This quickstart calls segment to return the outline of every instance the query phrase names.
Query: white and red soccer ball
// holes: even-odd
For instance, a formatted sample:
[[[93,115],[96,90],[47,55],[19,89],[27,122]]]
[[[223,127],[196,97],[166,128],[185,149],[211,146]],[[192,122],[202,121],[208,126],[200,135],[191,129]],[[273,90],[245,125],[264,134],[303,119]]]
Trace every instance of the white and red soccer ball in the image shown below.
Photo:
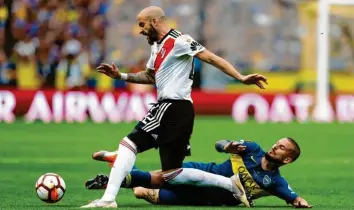
[[[59,201],[63,198],[64,195],[66,190],[66,185],[63,179],[58,174],[52,173],[47,173],[39,177],[39,178],[36,183],[36,192],[39,198],[43,201],[49,203],[55,203]]]

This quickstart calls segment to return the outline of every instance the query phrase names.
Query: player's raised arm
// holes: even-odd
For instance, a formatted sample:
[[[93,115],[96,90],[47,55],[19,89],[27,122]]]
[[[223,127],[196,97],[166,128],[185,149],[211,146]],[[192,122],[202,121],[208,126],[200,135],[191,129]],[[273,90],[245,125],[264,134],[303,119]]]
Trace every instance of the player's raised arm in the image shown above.
[[[235,141],[227,140],[221,140],[217,142],[216,143],[215,147],[218,152],[229,153],[233,154],[237,154],[241,155],[246,154],[252,152],[256,152],[260,150],[261,150],[260,146],[256,143],[252,141],[244,140]]]
[[[131,73],[127,74],[127,78],[124,80],[131,83],[146,84],[155,84],[155,75],[154,70],[150,69],[147,68],[145,71],[143,71],[136,73]]]
[[[260,89],[265,89],[263,83],[268,84],[265,76],[257,74],[252,74],[245,76],[239,73],[229,62],[206,49],[201,52],[197,53],[195,56],[201,60],[207,63],[212,65],[222,71],[226,74],[240,81],[244,84],[250,85],[253,84],[257,85]]]
[[[218,152],[230,153],[234,154],[238,154],[246,149],[246,146],[243,146],[241,142],[237,142],[229,140],[221,140],[217,142],[216,141],[215,147]]]
[[[114,63],[111,65],[102,63],[99,67],[97,67],[98,72],[102,73],[112,78],[117,79],[124,80],[128,82],[142,84],[155,84],[155,75],[154,70],[148,68],[144,71],[143,71],[136,73],[132,73],[124,74],[126,73],[121,73]]]

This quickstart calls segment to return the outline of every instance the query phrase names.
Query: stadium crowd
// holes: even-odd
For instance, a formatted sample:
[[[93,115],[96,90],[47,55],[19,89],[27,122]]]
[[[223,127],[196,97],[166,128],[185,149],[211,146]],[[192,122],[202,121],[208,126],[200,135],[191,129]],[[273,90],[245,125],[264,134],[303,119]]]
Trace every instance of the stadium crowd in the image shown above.
[[[11,36],[15,41],[11,51],[7,57],[3,50],[0,51],[1,74],[0,81],[1,85],[16,86],[22,89],[31,89],[43,87],[72,88],[83,86],[90,77],[91,72],[90,68],[102,62],[104,58],[105,45],[104,41],[105,29],[107,22],[106,15],[108,8],[107,0],[97,0],[93,1],[83,0],[75,0],[71,1],[61,0],[17,0],[12,3],[10,13],[4,4],[4,1],[0,1],[1,6],[0,13],[2,30],[1,32],[4,38],[6,23],[8,23],[7,29],[11,30]],[[7,43],[9,36],[1,40],[1,50]]]

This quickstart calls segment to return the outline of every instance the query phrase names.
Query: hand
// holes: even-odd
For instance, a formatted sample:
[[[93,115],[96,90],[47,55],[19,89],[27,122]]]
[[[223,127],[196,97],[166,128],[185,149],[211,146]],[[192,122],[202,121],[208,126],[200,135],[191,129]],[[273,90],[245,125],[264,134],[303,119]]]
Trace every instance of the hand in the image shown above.
[[[244,76],[241,80],[242,83],[248,85],[254,84],[258,86],[259,88],[264,89],[265,89],[262,83],[263,81],[266,85],[267,83],[268,85],[266,77],[262,76],[264,75],[254,74],[249,74],[251,75]]]
[[[312,208],[312,205],[309,205],[308,202],[304,199],[300,197],[298,197],[294,200],[293,205],[295,208]]]
[[[224,151],[227,153],[230,153],[237,154],[245,150],[246,148],[247,147],[240,144],[242,143],[238,142],[232,141],[234,142],[232,142],[228,144],[224,147]]]
[[[103,63],[98,67],[97,66],[97,71],[100,73],[102,73],[112,78],[117,79],[121,79],[121,73],[114,63],[112,63],[112,65],[107,64]]]

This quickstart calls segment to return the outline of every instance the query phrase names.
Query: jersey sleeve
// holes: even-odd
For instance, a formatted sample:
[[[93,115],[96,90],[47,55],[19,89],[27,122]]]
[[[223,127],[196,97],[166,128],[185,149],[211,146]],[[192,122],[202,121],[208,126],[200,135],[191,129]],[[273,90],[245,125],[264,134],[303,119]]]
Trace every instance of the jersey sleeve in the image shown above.
[[[241,153],[243,154],[256,152],[260,150],[260,146],[256,143],[252,141],[242,140],[237,141],[240,143],[241,143],[242,146],[246,146],[245,150]]]
[[[294,192],[288,183],[284,178],[280,177],[281,178],[276,179],[274,184],[269,188],[268,192],[284,200],[288,203],[293,203],[294,200],[298,197],[297,193]]]
[[[176,39],[175,46],[175,56],[179,57],[185,55],[194,56],[198,53],[203,51],[206,49],[201,44],[194,40],[191,36],[187,35],[182,35]]]

